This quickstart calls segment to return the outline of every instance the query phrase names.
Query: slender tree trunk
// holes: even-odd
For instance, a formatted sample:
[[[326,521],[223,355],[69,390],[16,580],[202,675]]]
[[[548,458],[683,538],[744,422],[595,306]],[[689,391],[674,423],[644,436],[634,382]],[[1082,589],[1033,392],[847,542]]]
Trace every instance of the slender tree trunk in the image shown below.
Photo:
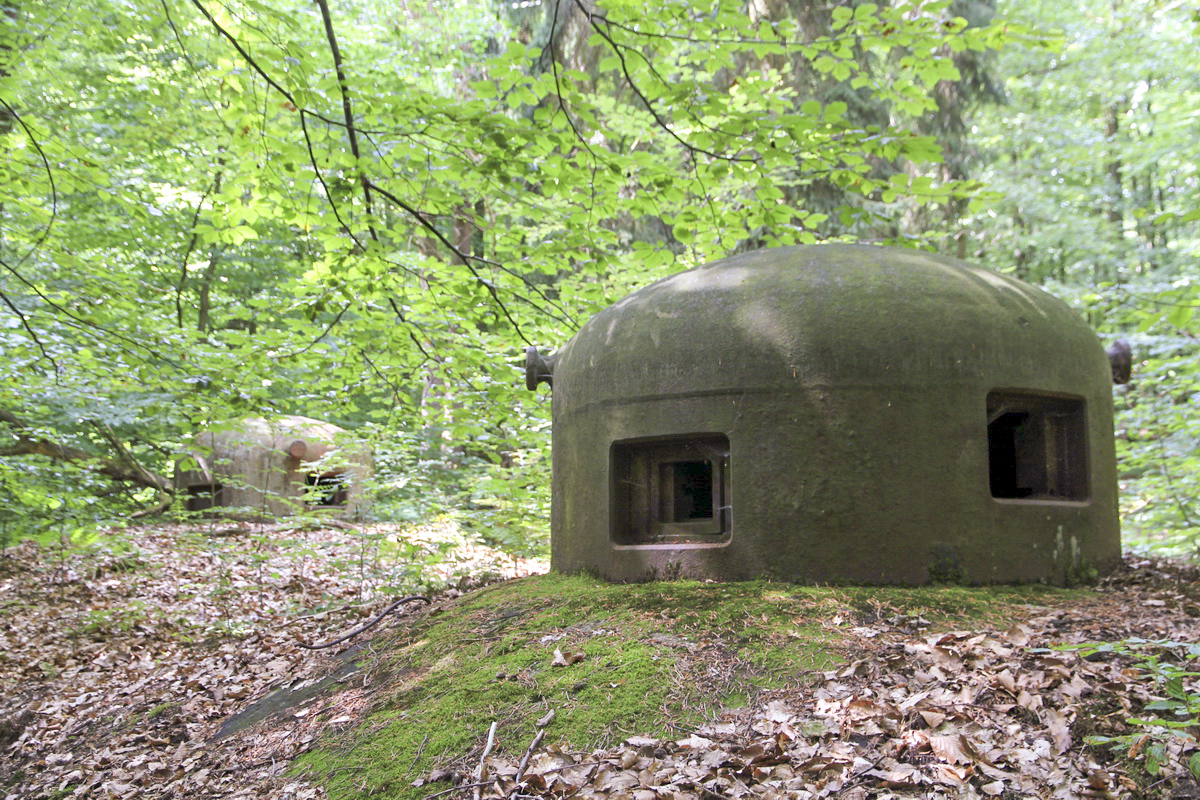
[[[1121,102],[1110,104],[1106,111],[1105,129],[1106,139],[1109,145],[1109,159],[1106,165],[1106,173],[1108,184],[1108,199],[1107,218],[1119,236],[1123,231],[1123,195],[1124,187],[1122,162],[1119,154],[1118,139],[1120,131],[1120,121],[1123,111]]]
[[[1121,119],[1124,114],[1124,99],[1112,103],[1105,109],[1105,134],[1109,155],[1105,167],[1105,195],[1104,214],[1109,224],[1113,241],[1119,245],[1124,232],[1124,189],[1123,165],[1120,155],[1120,145]],[[1094,277],[1097,282],[1111,280],[1114,273],[1111,265],[1097,263],[1094,268]]]
[[[220,260],[221,252],[219,248],[215,247],[211,250],[208,263],[197,289],[197,315],[196,328],[202,334],[206,334],[212,330],[212,325],[210,316],[211,304],[211,289],[216,277],[218,264]]]
[[[214,245],[210,250],[208,263],[197,287],[197,315],[196,328],[202,334],[207,334],[212,330],[211,315],[211,291],[217,275],[217,268],[223,251],[220,246]],[[212,191],[214,195],[220,193],[223,172],[219,171],[214,179]],[[224,164],[224,158],[217,163]]]

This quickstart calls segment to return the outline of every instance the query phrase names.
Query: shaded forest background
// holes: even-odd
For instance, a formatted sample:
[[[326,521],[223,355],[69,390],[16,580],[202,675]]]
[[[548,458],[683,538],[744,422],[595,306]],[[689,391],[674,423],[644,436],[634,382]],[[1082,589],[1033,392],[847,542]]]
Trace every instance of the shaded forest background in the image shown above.
[[[170,480],[193,433],[243,417],[294,413],[338,423],[375,451],[372,515],[385,522],[446,516],[516,554],[547,549],[549,400],[523,388],[523,347],[560,345],[591,315],[630,290],[693,265],[747,249],[841,239],[937,249],[1043,285],[1072,304],[1107,338],[1126,336],[1136,351],[1134,383],[1115,395],[1125,537],[1131,546],[1194,552],[1200,532],[1200,374],[1195,319],[1200,300],[1200,76],[1193,61],[1200,19],[1189,4],[1159,0],[1110,0],[1081,4],[964,0],[883,4],[797,0],[573,0],[263,3],[253,0],[86,0],[3,5],[0,76],[0,539],[85,534],[145,512],[183,514]]]

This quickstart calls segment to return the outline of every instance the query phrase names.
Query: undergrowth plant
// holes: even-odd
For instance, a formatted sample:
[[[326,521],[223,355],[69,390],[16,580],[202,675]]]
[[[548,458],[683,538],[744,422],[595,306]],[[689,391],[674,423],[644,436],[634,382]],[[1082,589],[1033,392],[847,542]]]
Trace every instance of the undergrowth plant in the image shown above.
[[[1071,647],[1085,656],[1102,653],[1111,653],[1132,658],[1136,668],[1165,698],[1145,704],[1142,715],[1127,718],[1126,722],[1133,728],[1127,733],[1114,736],[1090,736],[1085,739],[1089,744],[1109,747],[1120,752],[1131,761],[1141,758],[1146,773],[1157,777],[1168,762],[1167,749],[1173,742],[1185,753],[1192,751],[1186,763],[1193,777],[1200,778],[1200,691],[1194,683],[1200,675],[1192,666],[1200,654],[1200,644],[1135,638],[1113,642],[1093,643]]]

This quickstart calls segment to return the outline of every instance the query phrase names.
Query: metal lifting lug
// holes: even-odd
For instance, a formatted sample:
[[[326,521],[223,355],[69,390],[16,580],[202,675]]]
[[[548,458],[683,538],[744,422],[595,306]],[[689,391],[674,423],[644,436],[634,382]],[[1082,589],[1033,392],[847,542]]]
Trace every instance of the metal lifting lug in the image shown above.
[[[526,387],[531,391],[535,391],[538,385],[543,382],[553,386],[553,372],[555,356],[543,357],[536,347],[531,346],[526,349],[525,371]]]

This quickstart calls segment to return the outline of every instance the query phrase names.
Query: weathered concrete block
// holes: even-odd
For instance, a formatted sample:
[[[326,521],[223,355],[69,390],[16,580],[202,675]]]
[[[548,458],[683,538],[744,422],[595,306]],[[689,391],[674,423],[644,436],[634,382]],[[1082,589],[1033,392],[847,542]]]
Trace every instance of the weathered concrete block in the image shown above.
[[[361,511],[360,483],[372,473],[371,454],[356,448],[338,448],[338,435],[345,432],[336,425],[301,416],[282,416],[274,419],[250,418],[196,434],[190,458],[195,468],[177,471],[174,481],[188,511],[212,510],[236,516],[283,517],[302,511],[327,510],[339,515],[353,515]]]

